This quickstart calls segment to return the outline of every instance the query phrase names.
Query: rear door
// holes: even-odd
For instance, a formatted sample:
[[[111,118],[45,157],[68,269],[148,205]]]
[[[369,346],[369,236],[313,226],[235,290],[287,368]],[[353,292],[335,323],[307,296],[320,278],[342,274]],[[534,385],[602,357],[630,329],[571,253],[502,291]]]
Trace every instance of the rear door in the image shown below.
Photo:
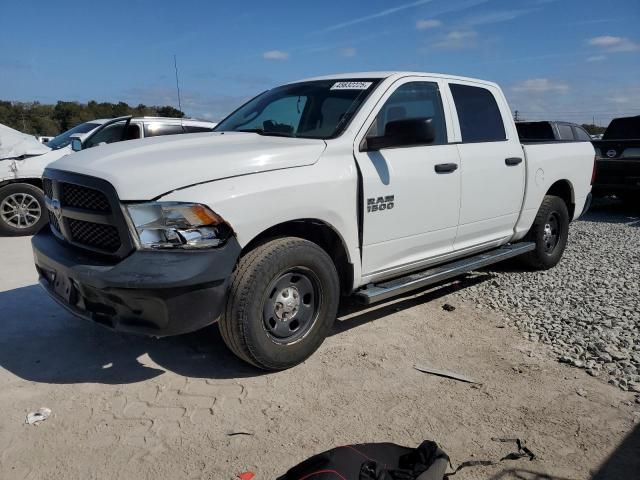
[[[461,196],[459,225],[454,245],[456,251],[480,246],[496,244],[511,236],[521,210],[524,195],[525,175],[524,154],[508,106],[497,88],[490,85],[461,81],[451,81],[449,85],[453,106],[457,116],[460,140],[457,146],[461,161]]]
[[[395,82],[377,104],[356,139],[355,156],[362,176],[363,226],[362,266],[364,275],[379,278],[397,271],[412,269],[430,259],[452,251],[458,222],[460,187],[459,157],[456,145],[449,143],[450,110],[443,102],[441,94],[444,82],[426,77],[408,77]],[[367,137],[374,137],[382,135],[388,122],[396,120],[431,117],[436,137],[432,144],[399,146],[372,151],[363,150],[362,141]],[[435,165],[452,165],[450,171],[437,173]]]

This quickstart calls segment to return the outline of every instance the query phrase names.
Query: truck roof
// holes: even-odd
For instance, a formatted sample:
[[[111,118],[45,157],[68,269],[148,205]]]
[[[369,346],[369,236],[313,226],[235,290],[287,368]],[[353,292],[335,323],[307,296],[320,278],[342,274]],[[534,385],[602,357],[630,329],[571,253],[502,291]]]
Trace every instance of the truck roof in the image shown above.
[[[366,78],[373,79],[384,79],[392,77],[402,78],[408,76],[425,76],[441,78],[451,80],[457,80],[489,85],[497,87],[496,83],[484,80],[474,78],[451,75],[447,74],[428,72],[404,71],[372,71],[370,72],[363,72],[343,73],[320,76],[308,78],[288,83],[297,83],[306,81],[351,79],[362,79]]]

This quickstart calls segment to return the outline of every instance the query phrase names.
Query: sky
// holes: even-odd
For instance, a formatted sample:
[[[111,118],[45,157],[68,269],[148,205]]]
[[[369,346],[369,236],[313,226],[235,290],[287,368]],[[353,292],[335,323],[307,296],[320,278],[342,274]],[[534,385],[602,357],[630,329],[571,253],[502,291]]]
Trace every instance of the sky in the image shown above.
[[[253,95],[282,83],[324,74],[380,70],[407,70],[446,73],[485,79],[499,83],[519,118],[565,120],[606,125],[613,116],[640,115],[640,0],[461,0],[273,1],[111,0],[107,2],[31,0],[0,0],[0,17],[5,20],[0,31],[0,99],[15,101],[123,101],[133,104],[178,106],[174,60],[176,54],[183,111],[189,116],[219,120]]]

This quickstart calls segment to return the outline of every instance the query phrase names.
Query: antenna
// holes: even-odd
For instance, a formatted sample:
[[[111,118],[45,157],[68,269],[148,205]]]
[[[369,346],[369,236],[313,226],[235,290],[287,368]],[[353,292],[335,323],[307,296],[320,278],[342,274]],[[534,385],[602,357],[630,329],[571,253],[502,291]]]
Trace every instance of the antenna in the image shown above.
[[[176,84],[178,99],[179,110],[182,112],[181,103],[180,89],[179,84],[179,80],[177,64],[177,59],[175,53],[174,55],[174,65],[176,81]]]

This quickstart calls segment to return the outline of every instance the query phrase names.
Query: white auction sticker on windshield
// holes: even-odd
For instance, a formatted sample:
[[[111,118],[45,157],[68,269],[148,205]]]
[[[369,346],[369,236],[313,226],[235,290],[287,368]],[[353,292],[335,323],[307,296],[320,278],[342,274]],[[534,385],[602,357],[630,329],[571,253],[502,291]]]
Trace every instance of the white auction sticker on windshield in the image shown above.
[[[330,90],[365,90],[369,88],[372,84],[372,82],[350,81],[344,81],[342,82],[338,82],[334,83]]]

